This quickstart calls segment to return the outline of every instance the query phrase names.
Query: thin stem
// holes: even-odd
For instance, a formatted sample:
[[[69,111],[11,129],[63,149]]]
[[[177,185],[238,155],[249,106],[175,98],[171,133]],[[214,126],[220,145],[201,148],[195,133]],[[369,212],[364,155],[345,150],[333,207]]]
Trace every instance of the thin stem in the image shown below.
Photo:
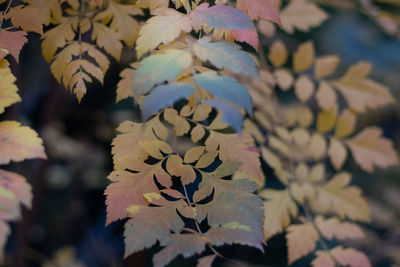
[[[186,199],[188,203],[188,205],[192,207],[196,205],[193,203],[191,203],[191,202],[188,195],[187,190],[185,185],[183,185],[185,196]],[[195,223],[196,227],[198,231],[198,233],[202,234],[202,232],[198,223],[196,219],[193,219]]]
[[[0,28],[1,28],[5,17],[9,10],[11,6],[13,0],[10,0],[5,10],[2,15],[2,19],[0,23]]]

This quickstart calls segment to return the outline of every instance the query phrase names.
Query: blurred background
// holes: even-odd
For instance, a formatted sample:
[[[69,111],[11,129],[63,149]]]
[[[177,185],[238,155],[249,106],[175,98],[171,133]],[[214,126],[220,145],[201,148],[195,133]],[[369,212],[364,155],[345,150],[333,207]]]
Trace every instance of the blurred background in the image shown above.
[[[20,64],[10,59],[12,70],[17,77],[17,84],[23,101],[9,108],[0,119],[15,119],[36,129],[43,139],[49,159],[28,161],[10,166],[10,168],[26,176],[33,188],[33,209],[23,211],[23,220],[12,224],[12,234],[6,248],[6,266],[151,266],[151,257],[157,248],[134,254],[123,261],[123,220],[105,227],[105,199],[103,192],[108,183],[107,176],[112,169],[111,142],[116,134],[115,130],[119,123],[127,119],[139,121],[139,114],[131,99],[115,104],[115,91],[120,71],[134,61],[134,51],[124,50],[120,64],[114,61],[105,78],[104,86],[97,84],[90,85],[82,103],[78,104],[74,96],[61,87],[50,74],[49,67],[41,55],[40,36],[32,34],[29,42],[22,51]],[[319,55],[338,54],[342,57],[341,70],[360,60],[370,61],[374,66],[372,78],[390,87],[396,99],[400,99],[400,0],[381,0],[377,5],[383,9],[378,13],[370,12],[365,9],[352,8],[348,0],[320,0],[324,8],[332,17],[321,26],[308,33],[297,33],[285,39],[290,49],[302,41],[313,40]],[[361,244],[353,244],[367,253],[374,266],[400,266],[400,167],[377,171],[372,176],[362,172],[350,160],[344,168],[354,173],[353,182],[361,187],[369,202],[373,217],[372,224],[362,226],[369,236]],[[223,247],[219,250],[226,256],[237,260],[248,266],[287,266],[285,236],[279,235],[269,241],[264,254],[252,249],[240,246]],[[367,125],[377,125],[383,127],[385,136],[392,139],[398,150],[400,143],[400,105],[396,104],[388,108],[363,115],[357,124],[360,129]],[[179,257],[169,266],[194,266],[196,260]],[[311,255],[297,262],[292,266],[307,266],[311,260]],[[229,262],[217,259],[215,266],[230,266]],[[268,38],[262,38],[262,43],[269,44]]]

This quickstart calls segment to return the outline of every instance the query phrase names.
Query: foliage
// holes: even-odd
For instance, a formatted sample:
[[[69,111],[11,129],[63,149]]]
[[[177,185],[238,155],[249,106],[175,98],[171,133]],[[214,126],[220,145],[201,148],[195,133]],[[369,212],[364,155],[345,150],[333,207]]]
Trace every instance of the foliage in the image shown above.
[[[31,187],[23,176],[0,168],[0,262],[2,262],[4,257],[3,253],[7,238],[10,233],[10,228],[6,221],[14,221],[21,218],[20,203],[30,209],[32,197]],[[39,158],[46,159],[42,142],[35,131],[26,126],[22,126],[18,121],[0,121],[0,147],[1,153],[0,160],[0,164],[4,165],[13,162],[19,162],[28,159]],[[2,57],[0,60],[0,78],[2,82],[0,86],[0,102],[1,114],[8,107],[15,103],[22,101],[18,94],[18,90],[14,83],[16,79],[11,72],[8,61]],[[1,30],[0,32],[11,39],[15,38],[17,32]],[[18,59],[19,51],[15,50],[13,55]],[[7,55],[9,51],[4,47],[2,51]],[[23,32],[22,36],[27,34]]]
[[[20,100],[6,57],[10,54],[18,62],[20,50],[27,41],[27,31],[42,35],[42,52],[56,80],[81,101],[87,90],[86,84],[95,80],[102,83],[112,60],[120,61],[124,46],[136,49],[137,61],[121,72],[116,92],[118,101],[131,97],[141,109],[142,123],[127,121],[120,124],[112,144],[114,171],[107,177],[111,182],[105,190],[107,209],[107,224],[125,218],[125,257],[159,243],[164,248],[153,256],[154,266],[165,266],[180,254],[186,258],[201,253],[197,266],[211,266],[216,256],[224,258],[215,248],[227,244],[247,245],[263,251],[267,240],[279,233],[286,233],[289,265],[313,252],[312,266],[371,266],[365,253],[350,247],[329,246],[327,241],[364,238],[364,233],[358,222],[370,222],[370,211],[359,187],[351,185],[351,174],[344,170],[351,154],[354,161],[363,171],[369,172],[398,164],[398,157],[391,141],[384,136],[380,128],[371,126],[358,130],[357,115],[395,103],[388,88],[368,77],[372,67],[368,62],[357,62],[344,73],[337,71],[341,59],[335,55],[318,55],[312,41],[301,42],[293,52],[289,50],[279,36],[310,31],[328,19],[329,14],[312,1],[238,0],[235,6],[227,1],[216,1],[215,5],[197,0],[162,1],[144,0],[133,1],[91,0],[27,0],[21,5],[8,2],[1,19],[12,26],[0,29],[0,111]],[[35,132],[13,121],[2,121],[0,125],[2,155],[0,163],[45,157],[42,143]],[[5,221],[19,218],[19,202],[29,207],[31,199],[30,187],[20,175],[1,169],[0,199],[2,214],[0,244],[2,248],[10,231]],[[259,40],[259,33],[270,41],[267,56]],[[245,50],[238,43],[258,53],[259,59]],[[280,187],[271,186],[268,182],[277,178]],[[262,163],[271,169],[275,177],[266,177],[269,173]]]

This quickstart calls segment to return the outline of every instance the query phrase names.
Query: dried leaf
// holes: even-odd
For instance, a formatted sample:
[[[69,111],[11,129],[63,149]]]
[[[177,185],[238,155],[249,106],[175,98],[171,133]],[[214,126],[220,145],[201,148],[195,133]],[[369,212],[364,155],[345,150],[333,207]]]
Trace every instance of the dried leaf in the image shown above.
[[[315,51],[313,43],[310,41],[300,45],[296,51],[293,56],[293,67],[296,72],[301,72],[305,71],[311,67],[313,63]],[[301,2],[304,0],[296,0],[298,1],[290,2],[292,3]]]
[[[143,54],[156,48],[161,44],[167,44],[174,40],[179,36],[182,31],[186,32],[186,33],[192,30],[191,24],[189,18],[185,15],[170,8],[159,8],[152,13],[156,16],[149,19],[144,26],[142,26],[140,30],[136,48],[139,59]]]
[[[391,94],[388,88],[369,79],[367,77],[371,70],[371,64],[364,62],[360,62],[350,67],[344,76],[335,82],[335,84],[340,92],[341,92],[351,108],[358,112],[364,112],[368,109],[375,109],[394,103],[394,99]]]
[[[321,215],[315,218],[315,222],[319,230],[325,238],[330,239],[335,238],[339,240],[354,239],[359,239],[365,237],[365,235],[361,228],[355,224],[347,222],[342,222],[337,219],[339,218],[333,217],[328,219],[324,219]]]
[[[343,113],[339,116],[335,130],[335,136],[338,138],[342,138],[346,137],[350,135],[354,132],[356,125],[356,115],[352,112],[347,109],[342,112]]]
[[[11,72],[10,68],[8,67],[8,63],[5,59],[0,59],[0,77],[1,81],[0,86],[0,114],[4,112],[5,108],[8,107],[13,104],[21,101],[21,99],[17,92],[18,90],[14,83],[16,79]],[[1,36],[1,32],[0,30],[0,34]],[[0,35],[0,39],[1,41],[1,37]]]
[[[290,225],[287,229],[287,233],[286,235],[288,250],[288,261],[289,265],[310,253],[314,250],[316,246],[316,242],[319,238],[318,233],[314,227],[312,223],[305,223],[301,224]]]
[[[304,103],[305,102],[311,97],[315,90],[315,88],[314,84],[309,77],[305,75],[302,75],[296,80],[295,85],[295,93],[297,97],[300,101]]]
[[[383,168],[398,164],[398,157],[396,151],[394,150],[392,141],[386,138],[382,137],[382,129],[375,127],[368,127],[354,137],[346,141],[346,143],[351,151],[354,158],[358,165],[364,170],[368,172],[373,172],[375,166]]]
[[[277,40],[270,46],[270,50],[268,56],[268,58],[275,67],[280,67],[286,63],[288,56],[288,52],[283,42],[279,40]]]
[[[335,92],[329,84],[330,83],[324,82],[326,81],[321,81],[319,85],[319,87],[316,94],[316,98],[319,106],[324,110],[327,111],[333,107],[337,100],[337,97]]]
[[[351,180],[351,177],[349,173],[342,172],[336,175],[325,185],[323,187],[317,188],[317,193],[316,198],[312,201],[310,201],[310,205],[315,212],[322,213],[327,213],[334,212],[341,218],[349,218],[353,220],[367,221],[370,219],[370,215],[367,203],[361,196],[361,191],[358,187],[352,186],[348,186]]]
[[[295,0],[297,1],[292,1],[281,11],[280,15],[281,17],[282,27],[285,31],[289,33],[293,33],[296,29],[307,32],[313,27],[319,26],[321,24],[328,18],[328,14],[317,6],[317,5],[306,0]]]
[[[337,171],[341,169],[347,157],[347,152],[346,148],[342,142],[333,137],[330,140],[330,142],[328,150],[328,154],[330,158],[330,160],[332,164]]]
[[[21,126],[19,122],[13,121],[2,121],[0,124],[0,164],[7,164],[11,161],[16,161],[14,162],[22,161],[26,159],[31,159],[36,158],[47,159],[44,149],[42,140],[39,138],[37,133],[33,130],[26,126]]]
[[[326,56],[317,58],[315,62],[314,71],[315,77],[319,79],[323,78],[332,74],[336,69],[340,61],[339,57],[335,55],[329,55],[331,56]]]
[[[258,194],[264,199],[265,199],[264,204],[265,213],[264,232],[264,236],[266,240],[267,240],[274,235],[283,231],[290,223],[291,217],[296,217],[298,213],[298,209],[296,204],[291,198],[288,190],[279,190],[265,189]]]

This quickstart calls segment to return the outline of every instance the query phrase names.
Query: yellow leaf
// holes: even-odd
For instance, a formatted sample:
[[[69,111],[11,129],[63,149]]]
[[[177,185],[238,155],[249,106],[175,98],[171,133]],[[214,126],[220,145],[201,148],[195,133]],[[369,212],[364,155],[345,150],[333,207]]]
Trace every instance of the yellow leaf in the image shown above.
[[[311,97],[315,90],[315,88],[314,84],[309,77],[305,75],[302,75],[296,80],[295,85],[295,93],[297,97],[300,101],[304,103],[305,102]]]
[[[133,97],[133,90],[132,86],[133,82],[133,77],[134,69],[132,68],[125,68],[120,74],[121,80],[118,82],[117,87],[116,93],[117,97],[116,98],[116,102],[118,102],[124,99],[131,97]]]
[[[215,159],[218,155],[218,151],[209,151],[205,153],[200,157],[200,158],[196,164],[196,167],[199,168],[203,168],[207,167],[212,163],[213,163]]]
[[[334,212],[341,218],[349,218],[353,220],[368,221],[370,220],[370,214],[367,202],[361,195],[361,191],[360,188],[353,186],[348,186],[351,180],[350,173],[343,172],[336,175],[326,184],[322,187],[317,188],[316,198],[309,202],[312,209],[317,213],[329,213]]]
[[[68,42],[72,41],[75,37],[75,33],[73,29],[77,28],[78,21],[77,17],[69,17],[67,18],[63,17],[62,23],[58,25],[54,28],[46,32],[43,37],[44,39],[42,43],[42,51],[45,58],[47,62],[51,62],[58,48],[64,47]]]
[[[117,60],[119,61],[122,50],[123,47],[120,41],[121,40],[121,36],[114,30],[102,24],[97,22],[93,22],[93,29],[91,37],[92,40],[96,40],[97,45],[101,48],[105,48],[103,49]]]
[[[365,237],[365,235],[363,231],[360,227],[355,224],[347,222],[341,222],[338,218],[334,217],[325,220],[322,216],[316,216],[315,222],[322,235],[326,238],[331,240],[331,239],[335,238],[339,240],[354,239],[359,239]]]
[[[168,6],[169,1],[167,0],[139,0],[135,2],[135,7],[140,8],[149,8],[151,12],[156,9],[160,7],[167,8]]]
[[[332,88],[327,82],[323,81],[321,81],[318,88],[316,95],[316,97],[318,104],[322,109],[326,111],[333,107],[333,106],[336,102],[337,98],[335,91]]]
[[[277,40],[270,46],[270,50],[268,56],[268,58],[275,67],[280,67],[286,63],[288,56],[288,52],[283,42],[279,40]]]
[[[182,166],[181,177],[181,181],[183,185],[186,185],[192,183],[196,180],[196,173],[193,168],[192,166],[188,165],[184,165]]]
[[[11,161],[16,161],[14,162],[22,161],[26,159],[40,158],[45,159],[47,158],[43,148],[42,140],[38,137],[37,133],[28,127],[24,126],[21,126],[19,122],[11,121],[4,121],[0,123],[0,164],[7,164]]]
[[[276,31],[276,27],[275,24],[271,22],[266,20],[260,19],[258,22],[257,27],[260,33],[266,36],[267,37],[273,37]]]
[[[308,166],[304,163],[302,162],[296,166],[295,171],[296,179],[304,182],[308,180],[309,175],[309,171]]]
[[[0,113],[4,112],[5,108],[13,104],[22,101],[17,92],[18,90],[14,83],[16,79],[11,72],[10,68],[8,67],[8,63],[5,59],[0,59],[0,81],[1,79],[0,88]]]
[[[337,171],[341,169],[347,157],[347,151],[345,147],[342,142],[332,137],[330,141],[328,152],[329,157],[332,164]]]
[[[290,132],[286,128],[279,126],[278,125],[275,129],[275,131],[277,135],[281,139],[288,143],[290,143],[292,141],[292,137]]]
[[[265,189],[259,193],[259,196],[266,200],[264,203],[265,216],[264,227],[264,234],[266,241],[274,235],[283,231],[290,223],[291,217],[296,217],[298,213],[298,209],[296,204],[290,197],[288,190],[279,190]]]
[[[143,54],[156,48],[162,43],[167,44],[174,40],[179,36],[182,31],[186,32],[190,32],[192,28],[191,23],[189,17],[181,13],[169,8],[159,8],[153,12],[155,16],[149,19],[145,25],[141,27],[138,38],[137,43],[136,49],[139,59]]]
[[[181,176],[183,163],[182,165],[182,159],[177,155],[172,155],[168,157],[166,164],[166,170],[167,170],[169,174],[176,176]]]
[[[392,141],[386,138],[382,137],[382,129],[375,127],[367,127],[361,132],[357,135],[351,139],[347,140],[346,143],[351,151],[355,161],[362,169],[370,173],[374,171],[374,166],[384,168],[398,164],[398,157],[396,151],[394,150]]]
[[[288,261],[289,265],[310,253],[314,250],[316,246],[316,242],[319,238],[318,233],[314,227],[312,223],[304,223],[302,224],[290,225],[287,230],[288,232],[286,235],[288,250]]]
[[[185,153],[184,158],[184,162],[187,163],[192,163],[198,160],[203,153],[205,149],[205,147],[203,146],[198,146],[190,149]]]
[[[315,160],[318,160],[325,156],[327,148],[327,143],[324,137],[324,136],[321,135],[317,133],[315,133],[311,136],[309,144],[309,149],[311,153]]]
[[[59,0],[33,0],[35,1],[30,1],[30,3],[29,4],[37,8],[37,12],[39,13],[41,18],[44,25],[48,25],[51,23],[55,24],[59,23],[62,17],[62,11],[61,7],[60,2]]]
[[[197,106],[194,112],[193,116],[193,120],[196,121],[203,121],[208,118],[210,113],[211,113],[212,109],[210,105],[203,103],[201,103],[201,104]]]
[[[320,79],[330,75],[335,71],[340,61],[339,57],[335,55],[329,55],[331,56],[327,56],[321,57],[316,59],[314,69],[314,73],[316,78]]]
[[[374,109],[394,103],[395,101],[388,88],[374,81],[367,78],[367,77],[371,70],[371,64],[364,62],[360,62],[350,67],[344,76],[335,82],[335,84],[340,92],[341,92],[351,108],[358,112],[364,112],[368,109]]]
[[[356,116],[352,111],[345,109],[339,117],[337,123],[335,130],[335,136],[338,138],[342,138],[346,137],[350,135],[354,132],[356,125]]]
[[[317,256],[311,263],[313,267],[333,267],[337,265],[338,262],[341,266],[360,267],[372,267],[372,266],[367,256],[363,253],[352,248],[343,249],[340,245],[328,251],[317,251],[316,254]]]
[[[118,132],[122,132],[113,140],[112,146],[113,144],[112,153],[113,155],[114,169],[118,171],[127,169],[132,170],[141,170],[142,163],[148,158],[148,154],[139,143],[141,141],[153,141],[158,140],[156,135],[165,137],[168,133],[166,128],[164,129],[160,126],[159,117],[156,116],[145,124],[134,123],[129,121],[123,121],[117,129]]]
[[[269,136],[269,145],[272,149],[273,148],[278,151],[282,154],[286,156],[289,156],[290,154],[290,150],[289,146],[285,143],[283,142],[279,139],[273,136]]]
[[[262,146],[260,150],[261,154],[262,157],[269,166],[274,169],[274,173],[281,183],[288,185],[288,176],[287,171],[283,170],[283,166],[281,160],[271,151],[264,146]]]
[[[313,113],[309,107],[307,106],[303,106],[305,107],[299,107],[297,113],[297,118],[298,124],[302,127],[309,127],[313,122],[314,117]]]
[[[328,131],[332,130],[335,125],[336,120],[337,116],[338,109],[337,105],[336,105],[327,111],[323,111],[319,112],[317,119],[317,128],[318,132],[323,133],[330,132]]]
[[[300,45],[296,51],[293,56],[293,67],[296,72],[302,72],[308,69],[312,66],[314,60],[314,56],[315,52],[313,43],[310,41]],[[293,1],[296,2],[298,1]]]
[[[294,142],[297,146],[299,146],[303,147],[307,145],[309,141],[310,137],[309,132],[306,130],[302,128],[297,128],[293,130],[291,134]]]
[[[261,155],[262,157],[269,166],[274,169],[282,169],[282,165],[283,167],[281,160],[271,151],[264,146],[262,146],[260,150],[261,151]]]
[[[273,73],[275,80],[277,84],[280,88],[281,90],[286,91],[292,87],[294,79],[292,73],[290,72],[286,69],[278,69]]]
[[[205,134],[205,130],[203,126],[199,125],[197,125],[192,129],[191,134],[191,138],[194,143],[198,141],[203,138],[204,134]]]
[[[187,133],[189,132],[190,128],[190,124],[187,120],[183,118],[178,116],[175,120],[174,123],[174,130],[177,136],[182,136]]]
[[[119,35],[128,47],[133,47],[135,41],[138,35],[139,24],[135,19],[130,16],[137,15],[142,15],[143,13],[140,9],[136,8],[131,5],[125,5],[119,4],[113,1],[109,1],[107,9],[97,14],[94,20],[101,20],[103,24],[107,25],[109,22],[109,27],[119,34]]]
[[[149,141],[145,140],[147,141],[139,141],[138,144],[151,156],[157,159],[163,159],[164,157],[161,151],[167,154],[171,154],[173,151],[169,144],[165,142],[157,140],[153,140]]]
[[[311,169],[310,174],[308,180],[311,182],[317,182],[323,180],[325,176],[325,165],[322,163],[321,163],[314,165]]]
[[[323,22],[328,18],[328,14],[317,6],[316,4],[312,3],[307,0],[295,0],[297,1],[292,1],[281,11],[280,16],[282,24],[282,28],[289,33],[293,33],[295,29],[307,32],[313,27],[319,26]]]
[[[264,139],[264,135],[263,134],[258,127],[253,121],[249,119],[245,119],[244,121],[243,128],[243,132],[248,134],[252,136],[258,143],[263,143]]]

